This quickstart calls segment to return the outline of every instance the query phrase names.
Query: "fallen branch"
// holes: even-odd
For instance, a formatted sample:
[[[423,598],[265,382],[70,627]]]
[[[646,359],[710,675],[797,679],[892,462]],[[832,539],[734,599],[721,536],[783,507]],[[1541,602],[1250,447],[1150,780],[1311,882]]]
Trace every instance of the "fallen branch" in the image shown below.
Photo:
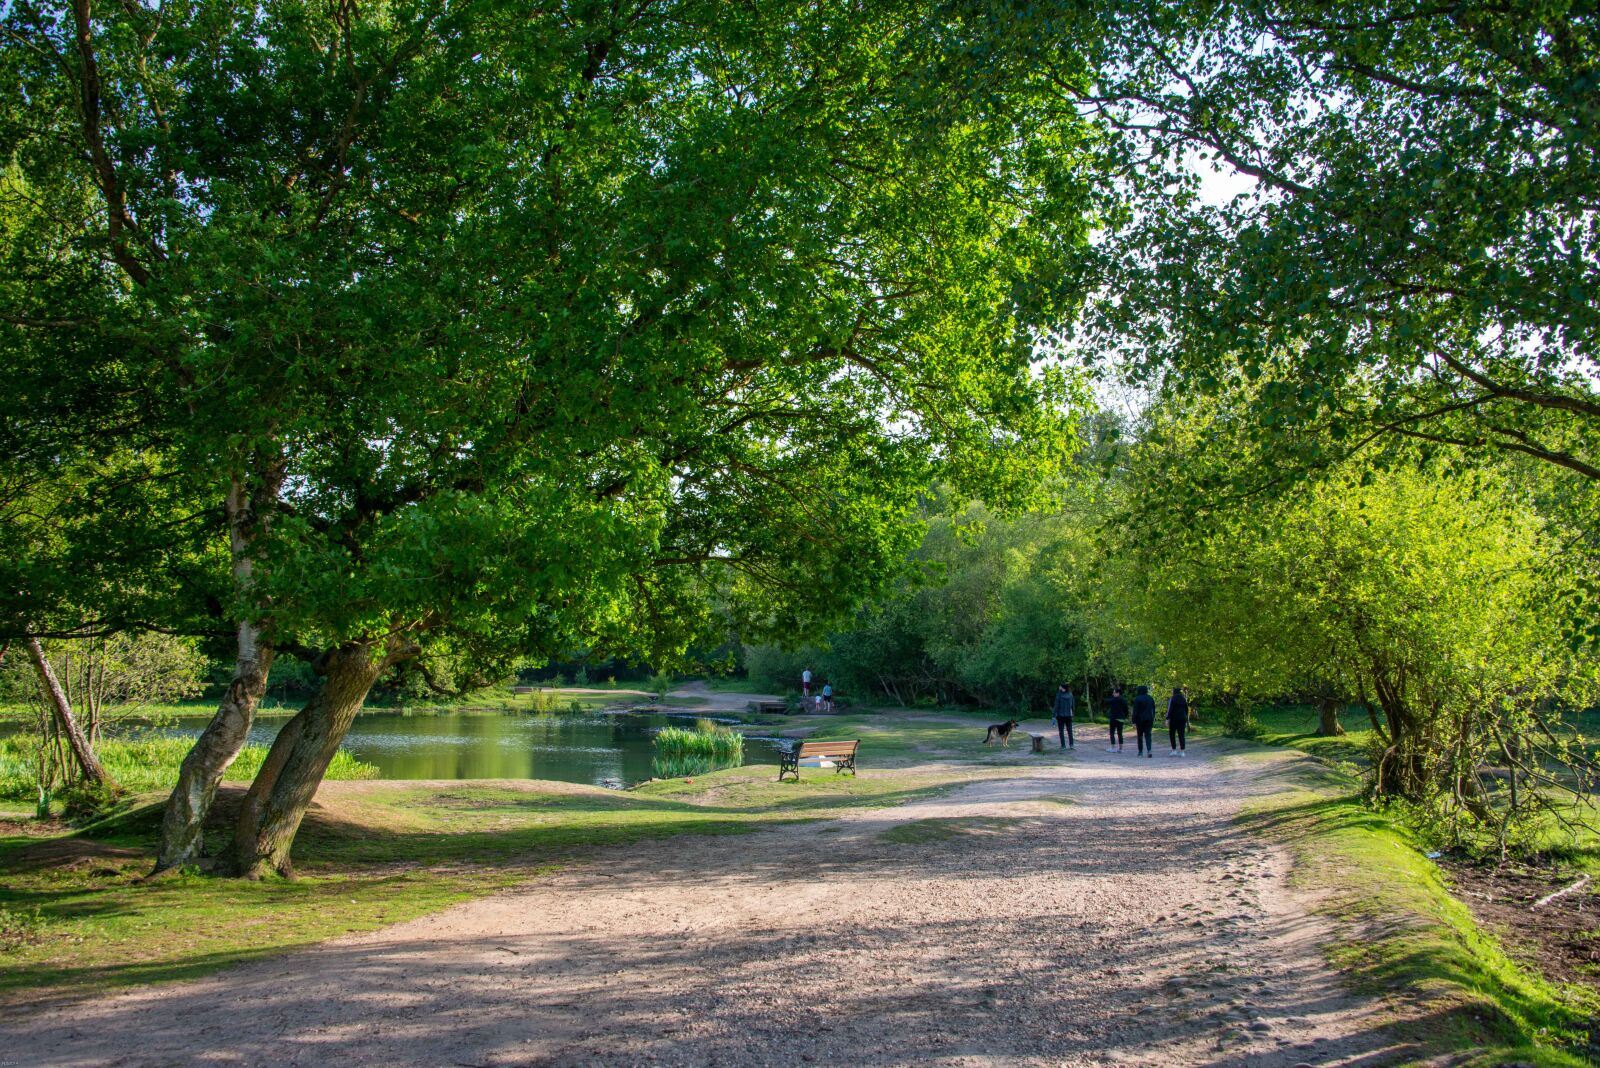
[[[1530,908],[1536,909],[1581,888],[1590,882],[1591,876],[1584,875],[1570,885],[1558,891],[1552,893],[1536,901]]]

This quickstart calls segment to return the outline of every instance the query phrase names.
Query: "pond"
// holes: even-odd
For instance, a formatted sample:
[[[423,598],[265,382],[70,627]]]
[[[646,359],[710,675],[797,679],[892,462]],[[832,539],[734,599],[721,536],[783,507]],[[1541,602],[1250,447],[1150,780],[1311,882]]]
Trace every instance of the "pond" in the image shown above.
[[[652,778],[653,734],[665,725],[690,726],[704,714],[608,713],[533,714],[516,712],[430,711],[367,711],[358,716],[343,746],[356,758],[376,765],[385,779],[547,779],[621,788]],[[746,736],[744,763],[777,764],[782,741],[773,737]],[[289,716],[259,715],[249,741],[268,746]],[[181,717],[157,729],[162,733],[196,736],[210,717]]]

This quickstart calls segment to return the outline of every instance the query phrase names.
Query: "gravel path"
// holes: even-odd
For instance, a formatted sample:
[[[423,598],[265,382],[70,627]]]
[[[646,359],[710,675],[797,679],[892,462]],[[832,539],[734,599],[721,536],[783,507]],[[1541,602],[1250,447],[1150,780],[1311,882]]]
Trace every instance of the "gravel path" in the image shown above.
[[[1242,834],[1231,820],[1246,799],[1270,787],[1272,763],[1227,761],[1201,747],[1185,760],[1105,754],[1098,746],[1038,759],[932,800],[739,837],[677,838],[607,852],[591,864],[430,917],[187,983],[132,991],[7,1022],[0,1051],[2,1065],[635,1065],[1315,1065],[1387,1063],[1380,1004],[1348,996],[1317,948],[1329,933],[1286,882],[1287,859],[1278,848]]]

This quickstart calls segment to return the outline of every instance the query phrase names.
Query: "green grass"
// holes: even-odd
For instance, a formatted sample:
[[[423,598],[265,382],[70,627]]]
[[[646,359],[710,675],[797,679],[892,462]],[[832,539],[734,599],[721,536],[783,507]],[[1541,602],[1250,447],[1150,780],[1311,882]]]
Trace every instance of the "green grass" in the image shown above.
[[[103,738],[96,748],[96,754],[109,772],[127,791],[138,792],[169,788],[176,779],[179,766],[193,745],[193,738],[143,735],[130,738]],[[35,753],[39,738],[31,735],[14,735],[0,740],[0,800],[32,802],[37,796]],[[254,777],[268,753],[268,746],[250,745],[243,748],[224,774],[224,781],[248,781]],[[358,760],[343,750],[338,750],[328,770],[326,778],[339,780],[376,778],[380,772],[376,766]]]
[[[1256,728],[1242,734],[1229,735],[1223,726],[1221,711],[1209,708],[1200,709],[1201,719],[1191,723],[1191,736],[1210,737],[1241,737],[1264,744],[1295,749],[1330,764],[1351,764],[1361,767],[1366,765],[1372,731],[1364,713],[1347,709],[1339,718],[1347,733],[1336,736],[1317,735],[1318,717],[1315,708],[1307,705],[1256,706],[1252,711]],[[1158,734],[1165,730],[1158,721]]]
[[[1329,762],[1348,762],[1364,766],[1373,732],[1364,715],[1341,714],[1340,721],[1346,732],[1342,735],[1325,737],[1316,734],[1318,719],[1316,710],[1309,706],[1270,706],[1253,710],[1258,727],[1251,737],[1263,743],[1297,749]]]
[[[1341,932],[1328,954],[1363,992],[1374,995],[1400,994],[1421,999],[1426,1017],[1396,1028],[1417,1061],[1445,1052],[1478,1050],[1469,1064],[1485,1066],[1521,1062],[1544,1066],[1586,1064],[1558,1048],[1581,1042],[1585,1026],[1600,1005],[1593,991],[1550,985],[1517,965],[1451,893],[1444,877],[1404,829],[1356,800],[1354,779],[1334,769],[1301,767],[1286,791],[1256,806],[1241,819],[1250,832],[1283,840],[1296,854],[1296,879],[1324,896],[1322,910]]]
[[[143,719],[169,719],[180,716],[210,716],[217,710],[217,699],[196,698],[177,702],[156,702],[116,708],[108,710],[113,718],[129,717]],[[30,703],[0,703],[0,721],[36,723],[39,715],[37,707]]]
[[[715,676],[702,676],[695,678],[685,678],[674,684],[679,687],[691,682],[698,682],[714,693],[760,693],[767,692],[760,686],[755,684],[748,678],[733,676],[719,675]]]

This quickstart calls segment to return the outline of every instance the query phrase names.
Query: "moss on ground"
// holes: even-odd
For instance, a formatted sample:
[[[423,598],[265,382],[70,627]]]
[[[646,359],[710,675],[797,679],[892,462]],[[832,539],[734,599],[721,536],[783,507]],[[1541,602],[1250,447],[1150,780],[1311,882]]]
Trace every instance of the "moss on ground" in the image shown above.
[[[1396,1025],[1396,1035],[1408,1044],[1418,1064],[1440,1054],[1476,1050],[1470,1065],[1528,1064],[1545,1066],[1586,1064],[1587,1026],[1600,1006],[1594,993],[1583,988],[1554,986],[1520,968],[1450,892],[1441,872],[1406,831],[1359,801],[1354,780],[1332,769],[1301,766],[1292,770],[1284,791],[1252,808],[1241,820],[1249,831],[1281,840],[1295,852],[1297,881],[1323,895],[1322,910],[1342,933],[1328,954],[1364,994],[1415,999],[1423,1015]]]

